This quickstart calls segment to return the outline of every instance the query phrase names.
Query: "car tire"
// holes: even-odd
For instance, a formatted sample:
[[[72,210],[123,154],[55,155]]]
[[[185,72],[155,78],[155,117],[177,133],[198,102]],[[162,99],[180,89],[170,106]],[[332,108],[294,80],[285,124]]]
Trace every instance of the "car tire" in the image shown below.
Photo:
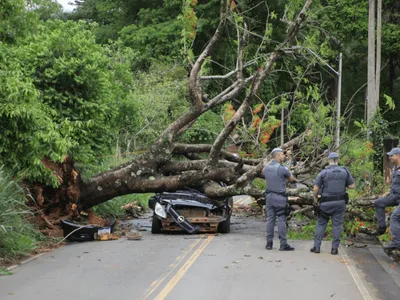
[[[229,233],[230,231],[230,216],[224,221],[219,223],[218,226],[218,233]]]
[[[162,231],[162,224],[161,220],[158,219],[155,213],[153,213],[152,222],[151,233],[154,234],[160,234]]]

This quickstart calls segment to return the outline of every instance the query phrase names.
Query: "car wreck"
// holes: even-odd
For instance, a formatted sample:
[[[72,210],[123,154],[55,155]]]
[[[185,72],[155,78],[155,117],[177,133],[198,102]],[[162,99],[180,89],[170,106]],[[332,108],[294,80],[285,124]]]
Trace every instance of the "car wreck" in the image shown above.
[[[185,231],[189,233],[230,233],[230,223],[233,201],[231,196],[223,199],[211,199],[202,193],[194,189],[185,189],[174,192],[164,192],[151,197],[148,202],[149,207],[153,210],[152,225],[151,231],[153,234],[165,232],[181,231]]]

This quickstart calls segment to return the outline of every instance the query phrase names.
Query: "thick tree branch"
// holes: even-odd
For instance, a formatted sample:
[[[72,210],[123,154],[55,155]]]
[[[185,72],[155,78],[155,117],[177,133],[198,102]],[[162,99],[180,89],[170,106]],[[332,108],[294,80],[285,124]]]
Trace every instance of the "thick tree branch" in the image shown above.
[[[195,144],[197,145],[189,144],[184,144],[176,143],[174,147],[174,151],[173,152],[174,154],[197,153],[208,153],[211,151],[212,145],[208,144]],[[239,162],[243,161],[244,164],[251,165],[255,165],[259,164],[262,160],[263,159],[247,159],[239,157],[225,150],[221,150],[220,155],[227,160],[230,161],[239,163]]]
[[[297,35],[300,28],[303,22],[305,21],[306,17],[306,13],[312,3],[312,0],[307,0],[304,5],[302,9],[298,15],[296,19],[291,25],[288,30],[288,32],[286,38],[279,48],[283,48],[292,41],[295,36]]]
[[[243,87],[243,81],[241,80],[237,80],[229,86],[223,91],[219,94],[210,100],[204,105],[203,110],[204,112],[226,101],[235,97],[240,91]]]
[[[311,134],[311,130],[310,129],[306,129],[306,131],[298,136],[287,142],[281,145],[280,148],[282,148],[284,150],[294,146],[294,145],[298,145],[303,141],[305,137],[310,135]]]
[[[189,77],[189,93],[192,106],[196,111],[200,111],[203,107],[201,86],[199,80],[198,75],[204,62],[207,57],[211,52],[219,39],[220,39],[224,26],[226,22],[226,17],[222,15],[222,18],[213,36],[206,47],[200,55],[194,64]]]
[[[203,181],[215,180],[218,181],[232,181],[237,177],[232,168],[222,168],[213,170],[201,171],[192,171],[184,172],[179,175],[170,176],[150,175],[143,176],[140,168],[121,170],[124,173],[112,172],[106,173],[92,179],[83,185],[81,198],[84,199],[83,206],[83,210],[104,202],[115,197],[135,193],[174,191],[188,187],[196,187]]]
[[[181,172],[193,170],[204,170],[207,166],[208,160],[194,160],[196,161],[191,161],[171,162],[167,164],[160,169],[160,172],[165,175],[171,174],[178,174]],[[222,160],[220,160],[215,168],[230,168],[235,171],[235,173],[239,174],[243,174],[245,172],[250,170],[255,167],[244,165],[242,161],[238,163]]]
[[[235,129],[236,125],[241,119],[250,106],[252,102],[255,91],[254,90],[254,85],[252,85],[249,95],[245,99],[236,112],[233,117],[224,128],[216,139],[210,152],[209,160],[209,166],[213,166],[217,163],[220,152],[226,140],[233,131]],[[258,75],[256,75],[254,80],[255,81]]]

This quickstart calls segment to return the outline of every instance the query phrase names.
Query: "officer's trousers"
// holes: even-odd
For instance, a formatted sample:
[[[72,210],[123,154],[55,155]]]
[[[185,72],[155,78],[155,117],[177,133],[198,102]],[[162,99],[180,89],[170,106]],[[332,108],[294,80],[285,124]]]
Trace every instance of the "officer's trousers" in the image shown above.
[[[314,248],[320,248],[321,246],[322,240],[325,234],[326,228],[330,217],[332,220],[332,232],[333,238],[332,245],[332,249],[336,249],[339,247],[343,226],[343,219],[346,205],[344,200],[335,201],[325,202],[321,203],[320,207],[321,211],[317,221],[315,236],[314,241]]]
[[[281,245],[285,245],[287,242],[286,214],[287,197],[283,196],[284,195],[276,194],[271,192],[266,195],[266,210],[267,218],[266,227],[266,231],[267,237],[266,235],[267,242],[272,242],[274,235],[274,229],[276,218],[278,219],[278,230],[280,242]]]
[[[390,218],[390,231],[392,238],[392,244],[398,246],[396,247],[400,247],[400,206],[397,206],[397,207],[393,212]]]
[[[376,216],[379,228],[380,227],[386,227],[385,214],[385,208],[389,206],[395,206],[399,204],[400,204],[400,195],[395,194],[391,193],[386,197],[378,198],[374,203],[374,204],[376,211]]]

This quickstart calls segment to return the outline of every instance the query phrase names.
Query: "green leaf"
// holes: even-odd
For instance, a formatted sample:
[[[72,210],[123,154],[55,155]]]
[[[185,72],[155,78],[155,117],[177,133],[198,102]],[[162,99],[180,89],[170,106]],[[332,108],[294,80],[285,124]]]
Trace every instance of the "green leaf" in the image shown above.
[[[393,110],[395,109],[395,103],[393,99],[391,99],[393,98],[389,96],[385,94],[384,93],[384,97],[386,101],[386,105],[389,106],[390,109]]]

